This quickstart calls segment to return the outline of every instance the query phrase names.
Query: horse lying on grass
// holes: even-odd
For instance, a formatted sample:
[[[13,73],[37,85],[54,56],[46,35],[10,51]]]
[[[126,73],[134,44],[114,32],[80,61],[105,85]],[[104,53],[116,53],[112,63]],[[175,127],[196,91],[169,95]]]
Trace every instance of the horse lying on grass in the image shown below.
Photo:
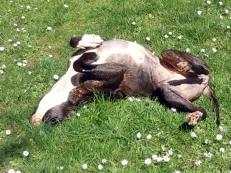
[[[32,117],[32,123],[38,124],[43,121],[53,123],[59,122],[63,120],[77,107],[87,102],[93,98],[95,92],[101,92],[111,97],[118,98],[123,98],[126,96],[146,96],[152,98],[158,97],[158,99],[169,107],[173,107],[180,111],[189,112],[184,125],[191,127],[195,126],[198,122],[206,118],[207,114],[204,108],[192,105],[192,101],[198,98],[202,95],[208,96],[214,103],[216,116],[216,124],[220,125],[219,104],[213,91],[208,83],[209,79],[209,70],[207,65],[201,60],[188,53],[182,52],[175,50],[166,50],[161,53],[161,59],[142,46],[136,43],[123,40],[113,40],[103,41],[100,36],[94,35],[84,35],[84,36],[71,38],[70,45],[75,48],[80,47],[73,55],[69,62],[69,68],[65,74],[41,100],[35,113]]]

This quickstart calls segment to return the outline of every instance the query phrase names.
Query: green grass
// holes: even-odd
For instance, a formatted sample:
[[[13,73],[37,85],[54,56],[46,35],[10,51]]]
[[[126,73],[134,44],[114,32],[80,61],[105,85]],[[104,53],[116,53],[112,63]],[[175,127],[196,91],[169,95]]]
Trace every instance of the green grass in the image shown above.
[[[128,0],[124,1],[112,0],[81,0],[64,1],[52,0],[48,1],[2,0],[0,8],[0,47],[4,46],[5,50],[0,53],[0,65],[6,64],[5,74],[0,75],[0,172],[5,172],[11,168],[27,173],[48,172],[84,172],[80,166],[85,163],[89,164],[87,172],[99,172],[97,166],[104,157],[109,161],[101,172],[151,172],[173,172],[177,170],[184,172],[228,172],[231,168],[231,146],[229,142],[231,138],[231,108],[230,104],[231,98],[231,62],[230,58],[231,48],[231,30],[227,30],[226,26],[231,24],[231,13],[224,15],[223,21],[219,18],[225,8],[231,10],[231,0],[223,1],[224,6],[219,6],[217,1],[213,0],[211,5],[207,6],[203,0],[174,0],[170,1],[164,0]],[[141,102],[130,102],[126,100],[112,101],[99,95],[97,100],[77,111],[81,113],[80,117],[74,116],[61,124],[54,126],[43,125],[39,127],[32,126],[29,121],[31,115],[38,103],[40,97],[46,93],[55,82],[52,78],[54,74],[63,75],[67,67],[67,61],[74,50],[67,46],[71,35],[81,35],[85,33],[94,33],[106,38],[119,38],[138,42],[158,54],[164,49],[173,48],[184,50],[189,47],[191,52],[207,62],[212,71],[211,83],[215,89],[221,105],[221,122],[226,131],[221,133],[215,124],[213,109],[209,100],[201,97],[195,104],[201,105],[207,109],[209,115],[207,119],[199,124],[193,131],[199,136],[195,139],[191,138],[190,132],[179,131],[178,127],[185,120],[185,113],[174,113],[156,101],[152,101],[147,98],[141,98]],[[173,155],[168,163],[153,163],[148,166],[144,164],[144,160],[154,154],[163,154],[163,144],[167,149],[172,148]],[[18,67],[15,63],[25,59],[29,62],[25,68]],[[210,159],[204,157],[203,152],[210,151],[214,156]],[[221,142],[214,141],[216,134],[222,134],[223,138]],[[126,159],[130,162],[125,168],[120,163],[121,159]],[[21,153],[27,149],[30,153],[28,157],[24,158]],[[141,141],[135,138],[137,131],[143,135]],[[163,38],[170,30],[175,37]],[[201,160],[202,164],[198,167],[194,165],[194,160]],[[13,133],[8,136],[4,133],[6,129],[10,129]],[[17,28],[25,28],[27,32],[16,32]],[[146,140],[146,135],[150,133],[153,137],[150,141]],[[213,142],[208,145],[203,144],[206,138]],[[21,45],[17,47],[12,46],[16,41],[20,41]],[[219,151],[219,147],[224,147],[225,151],[222,155]],[[45,29],[50,25],[54,30],[49,32]],[[207,56],[199,51],[205,47]],[[197,10],[203,11],[202,16],[197,16]],[[57,166],[64,166],[64,170],[58,170]],[[180,35],[184,36],[180,41],[176,38]],[[212,52],[213,47],[218,49],[217,53]],[[64,8],[64,3],[69,4],[69,8]],[[26,10],[27,5],[31,5],[31,10]],[[149,42],[145,40],[147,36],[151,38]],[[48,58],[49,54],[53,54],[53,58]],[[157,136],[158,132],[162,132],[159,138]],[[183,158],[177,158],[180,153]],[[27,71],[33,72],[30,76]],[[20,16],[25,16],[24,21]],[[136,25],[131,25],[134,20]],[[12,44],[7,40],[12,39]],[[32,48],[27,47],[32,44]],[[217,41],[213,42],[214,37]]]

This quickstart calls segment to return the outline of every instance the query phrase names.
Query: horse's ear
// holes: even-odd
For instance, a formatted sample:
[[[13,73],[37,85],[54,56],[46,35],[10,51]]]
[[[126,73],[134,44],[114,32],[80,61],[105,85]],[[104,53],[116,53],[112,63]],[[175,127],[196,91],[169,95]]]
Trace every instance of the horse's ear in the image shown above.
[[[82,36],[78,36],[80,37],[72,37],[70,40],[70,46],[74,48],[76,48],[79,42],[82,38]]]

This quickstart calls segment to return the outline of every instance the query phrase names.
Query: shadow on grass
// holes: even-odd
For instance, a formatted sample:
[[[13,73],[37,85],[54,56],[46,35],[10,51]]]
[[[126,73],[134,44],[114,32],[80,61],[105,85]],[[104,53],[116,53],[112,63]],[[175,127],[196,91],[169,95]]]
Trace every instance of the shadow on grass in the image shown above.
[[[0,165],[4,165],[2,164],[10,158],[16,157],[20,155],[21,150],[27,146],[28,146],[28,141],[24,138],[22,139],[18,142],[14,141],[7,141],[5,144],[1,145],[0,150]]]

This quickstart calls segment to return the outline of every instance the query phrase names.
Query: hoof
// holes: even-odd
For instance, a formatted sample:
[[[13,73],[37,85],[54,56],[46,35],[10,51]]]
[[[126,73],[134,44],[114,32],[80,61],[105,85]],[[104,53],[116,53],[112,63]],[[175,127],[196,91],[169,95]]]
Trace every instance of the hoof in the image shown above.
[[[194,111],[196,112],[189,113],[187,116],[186,121],[188,125],[193,126],[194,126],[203,119],[203,113],[199,111]]]
[[[191,68],[188,62],[184,61],[186,62],[181,62],[177,64],[177,66],[179,70],[179,71],[184,72],[186,72],[190,70]]]
[[[41,124],[42,122],[42,118],[40,114],[34,114],[31,119],[31,123],[36,126]]]

